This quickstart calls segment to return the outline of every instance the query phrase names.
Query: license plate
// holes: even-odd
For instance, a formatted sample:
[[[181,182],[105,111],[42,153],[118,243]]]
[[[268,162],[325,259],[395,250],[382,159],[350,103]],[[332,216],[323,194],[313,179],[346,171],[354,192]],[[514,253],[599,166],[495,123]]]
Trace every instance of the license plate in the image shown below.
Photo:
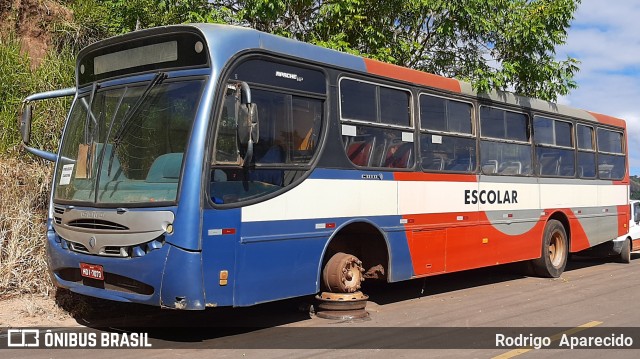
[[[85,277],[98,280],[104,280],[104,275],[103,268],[101,265],[97,265],[82,263],[80,263],[81,276]]]

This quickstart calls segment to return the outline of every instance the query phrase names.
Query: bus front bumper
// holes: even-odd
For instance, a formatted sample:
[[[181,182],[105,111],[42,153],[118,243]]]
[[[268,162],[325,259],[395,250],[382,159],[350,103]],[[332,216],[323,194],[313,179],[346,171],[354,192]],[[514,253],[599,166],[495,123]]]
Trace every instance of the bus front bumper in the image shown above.
[[[186,310],[200,310],[205,308],[200,252],[185,251],[166,242],[163,246],[140,257],[128,258],[98,256],[74,252],[64,245],[63,240],[52,230],[48,230],[47,238],[48,267],[54,283],[58,286],[79,294],[115,301],[137,303]],[[102,267],[104,278],[100,280],[83,277],[80,269],[81,263]]]

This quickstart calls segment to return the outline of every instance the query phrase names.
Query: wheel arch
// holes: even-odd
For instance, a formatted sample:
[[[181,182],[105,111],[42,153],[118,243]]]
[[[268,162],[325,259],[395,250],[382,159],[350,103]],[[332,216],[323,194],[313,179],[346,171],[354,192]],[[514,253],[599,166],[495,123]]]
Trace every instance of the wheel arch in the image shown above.
[[[322,273],[324,266],[334,253],[343,252],[355,255],[359,259],[363,262],[363,267],[367,271],[378,265],[382,265],[384,269],[384,274],[380,279],[388,281],[391,264],[389,238],[381,228],[370,220],[361,218],[357,219],[353,219],[344,223],[333,232],[326,242],[318,264],[316,288],[319,292],[322,281]]]

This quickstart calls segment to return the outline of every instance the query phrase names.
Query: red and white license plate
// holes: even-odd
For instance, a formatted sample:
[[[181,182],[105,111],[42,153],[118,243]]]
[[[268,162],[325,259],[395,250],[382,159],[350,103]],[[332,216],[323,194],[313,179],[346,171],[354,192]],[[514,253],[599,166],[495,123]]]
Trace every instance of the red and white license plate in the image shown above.
[[[100,265],[96,265],[84,263],[80,263],[80,271],[82,276],[85,277],[98,280],[104,280],[104,276],[103,267]]]

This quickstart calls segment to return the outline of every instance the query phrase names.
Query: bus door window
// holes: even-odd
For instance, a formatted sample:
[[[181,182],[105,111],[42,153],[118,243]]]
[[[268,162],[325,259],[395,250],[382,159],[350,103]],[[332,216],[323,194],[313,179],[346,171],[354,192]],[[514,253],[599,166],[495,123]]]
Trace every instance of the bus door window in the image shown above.
[[[210,190],[212,199],[216,204],[228,204],[261,197],[288,185],[304,174],[306,169],[318,148],[322,122],[323,100],[296,96],[286,93],[263,90],[256,87],[251,88],[252,101],[257,106],[259,129],[259,136],[255,144],[251,163],[243,164],[242,154],[237,141],[237,130],[234,107],[236,102],[228,98],[234,96],[235,84],[230,83],[227,90],[227,97],[219,119],[212,169]]]

